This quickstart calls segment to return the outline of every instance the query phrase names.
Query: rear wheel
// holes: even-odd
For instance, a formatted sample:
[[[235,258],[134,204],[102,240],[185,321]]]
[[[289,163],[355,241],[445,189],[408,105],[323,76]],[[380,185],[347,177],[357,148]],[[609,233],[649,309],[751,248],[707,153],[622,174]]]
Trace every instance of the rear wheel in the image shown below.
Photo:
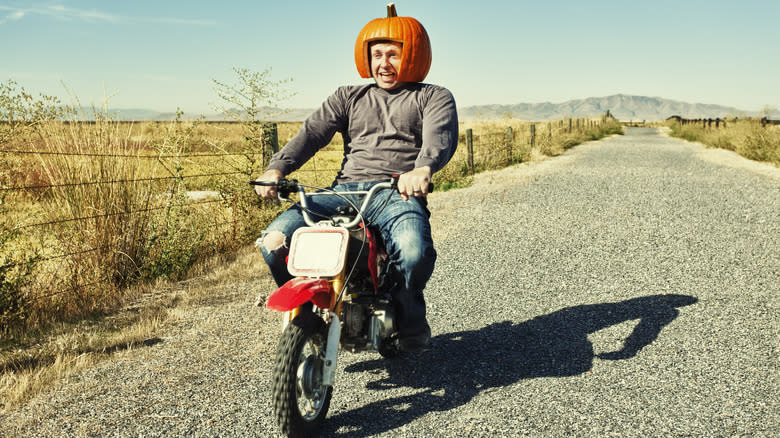
[[[332,387],[322,385],[322,374],[325,357],[325,348],[327,344],[327,329],[323,320],[308,311],[297,316],[285,329],[278,345],[274,370],[272,390],[275,414],[282,433],[292,437],[314,436],[321,426],[328,411],[332,394]]]

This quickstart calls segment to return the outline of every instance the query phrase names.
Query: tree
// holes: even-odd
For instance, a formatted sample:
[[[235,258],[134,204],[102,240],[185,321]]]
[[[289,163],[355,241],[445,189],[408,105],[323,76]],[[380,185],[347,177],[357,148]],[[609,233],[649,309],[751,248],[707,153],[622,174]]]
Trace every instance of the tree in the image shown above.
[[[267,165],[271,154],[271,146],[268,141],[264,141],[264,122],[271,121],[282,112],[276,105],[294,94],[283,89],[283,85],[291,81],[289,80],[272,81],[270,77],[270,69],[260,72],[251,71],[245,68],[234,67],[233,70],[237,76],[236,84],[230,84],[213,79],[215,90],[222,101],[222,105],[214,105],[214,109],[224,114],[230,119],[245,125],[245,140],[250,150],[255,151],[260,150],[263,158],[262,164],[263,168]]]

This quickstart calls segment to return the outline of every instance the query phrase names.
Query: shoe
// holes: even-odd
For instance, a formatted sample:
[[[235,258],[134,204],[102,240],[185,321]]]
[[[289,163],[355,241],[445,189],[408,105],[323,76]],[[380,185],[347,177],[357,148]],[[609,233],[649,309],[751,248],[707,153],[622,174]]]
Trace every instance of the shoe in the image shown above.
[[[401,336],[399,340],[399,349],[408,352],[418,352],[424,350],[429,342],[431,334],[430,328],[426,323],[424,330],[420,333],[405,336]]]

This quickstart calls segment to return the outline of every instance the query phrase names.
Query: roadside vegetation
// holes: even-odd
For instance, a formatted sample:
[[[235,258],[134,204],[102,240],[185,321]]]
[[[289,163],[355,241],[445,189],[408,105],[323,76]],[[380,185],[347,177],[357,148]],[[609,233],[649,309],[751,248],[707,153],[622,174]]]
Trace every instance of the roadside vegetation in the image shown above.
[[[668,121],[667,125],[670,129],[670,135],[690,141],[698,142],[707,146],[729,150],[749,159],[762,162],[770,163],[776,166],[780,166],[780,125],[769,124],[763,127],[759,119],[726,119],[725,124],[720,122],[717,128],[714,124],[706,127],[701,123],[691,123],[683,124],[679,121]],[[771,110],[765,109],[764,114],[769,114]]]
[[[0,412],[12,408],[53,382],[122,350],[154,344],[162,327],[182,302],[202,302],[219,281],[240,276],[252,264],[261,263],[251,245],[265,225],[286,206],[257,199],[247,182],[260,174],[269,155],[268,126],[258,121],[262,108],[282,94],[261,92],[281,85],[267,76],[237,69],[238,81],[235,85],[217,82],[229,108],[242,108],[231,123],[212,123],[201,120],[184,120],[181,113],[171,122],[120,122],[106,105],[84,109],[75,97],[67,105],[50,96],[33,96],[13,81],[0,84],[0,355]],[[474,173],[559,154],[579,143],[623,132],[617,120],[596,114],[595,118],[535,123],[532,149],[531,123],[512,119],[462,123],[458,152],[447,167],[435,175],[437,190],[466,186]],[[329,185],[342,161],[342,138],[338,136],[292,177],[314,185]],[[302,123],[278,123],[275,128],[279,146],[288,143]],[[256,93],[257,99],[232,103],[231,99]],[[468,155],[466,132],[472,130],[472,156]],[[191,283],[184,293],[176,282],[187,279]]]

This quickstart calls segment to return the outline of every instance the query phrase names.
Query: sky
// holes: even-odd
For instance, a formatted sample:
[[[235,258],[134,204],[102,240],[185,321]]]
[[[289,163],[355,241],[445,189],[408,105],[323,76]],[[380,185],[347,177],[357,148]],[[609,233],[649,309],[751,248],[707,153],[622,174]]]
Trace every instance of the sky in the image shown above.
[[[552,102],[624,94],[658,97],[687,102],[726,105],[750,112],[780,105],[780,0],[660,0],[650,1],[396,0],[398,16],[413,16],[423,24],[431,39],[433,63],[425,82],[441,85],[452,91],[458,106]],[[293,95],[280,104],[286,108],[317,108],[338,86],[371,82],[358,76],[352,52],[358,32],[370,19],[385,17],[387,0],[314,1],[310,0],[240,1],[160,0],[152,1],[0,0],[0,82],[13,80],[30,93],[56,96],[69,104],[75,97],[83,106],[106,103],[110,109],[149,109],[166,113],[180,109],[189,115],[210,114],[222,103],[214,90],[214,81],[237,83],[234,67],[260,72],[270,69],[270,80],[287,81],[280,88]]]

